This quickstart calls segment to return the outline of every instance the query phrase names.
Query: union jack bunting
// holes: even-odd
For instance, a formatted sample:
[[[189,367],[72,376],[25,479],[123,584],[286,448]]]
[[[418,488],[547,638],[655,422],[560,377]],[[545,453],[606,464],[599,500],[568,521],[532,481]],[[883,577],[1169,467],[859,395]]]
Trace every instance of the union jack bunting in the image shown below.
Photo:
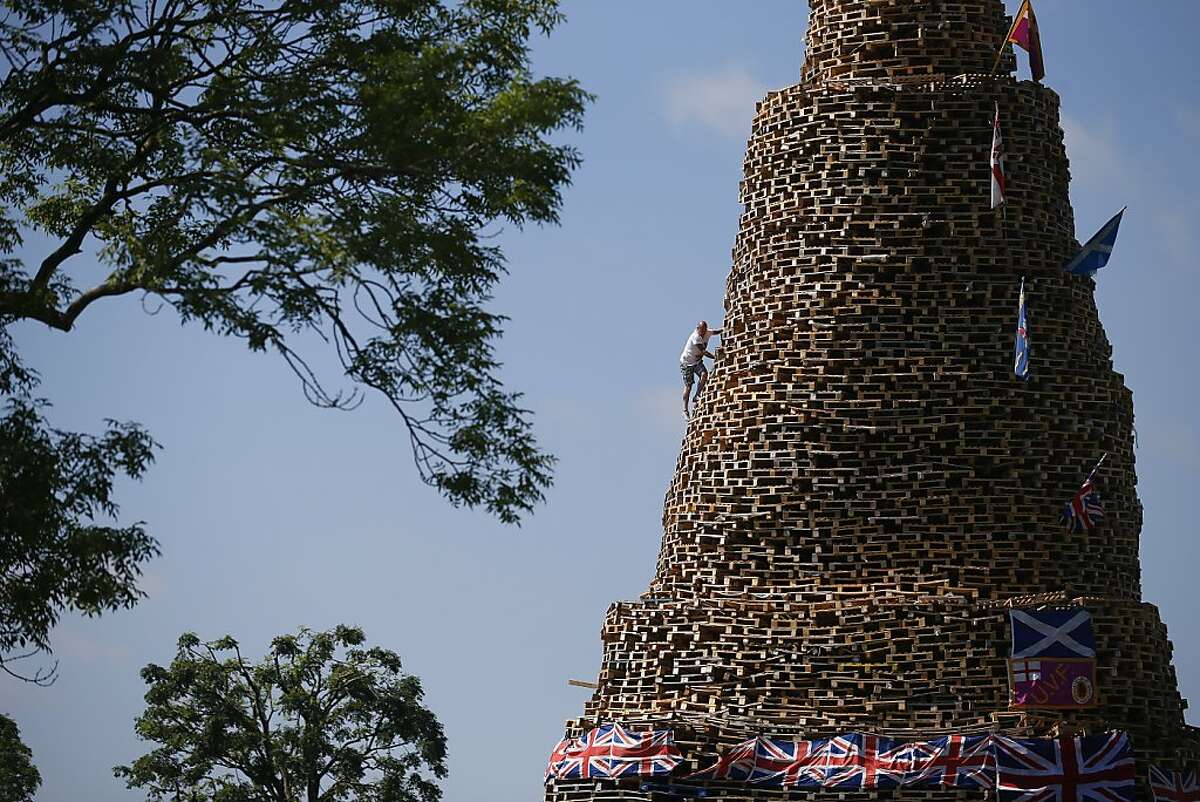
[[[1197,783],[1196,771],[1192,770],[1182,772],[1165,770],[1151,764],[1149,768],[1149,780],[1151,789],[1155,802],[1200,802],[1200,787]]]
[[[995,736],[997,768],[998,802],[1134,802],[1135,765],[1129,738],[1125,732],[1114,732],[1103,735],[1084,737],[1026,740]]]
[[[905,758],[909,766],[902,785],[917,787],[950,787],[984,789],[994,788],[996,767],[991,735],[949,735],[929,741],[907,744],[908,754]]]
[[[672,730],[633,733],[615,723],[606,724],[592,730],[580,738],[558,746],[551,758],[551,764],[547,771],[547,778],[578,779],[614,778],[637,776],[662,776],[670,774],[682,761],[682,756],[674,742]]]

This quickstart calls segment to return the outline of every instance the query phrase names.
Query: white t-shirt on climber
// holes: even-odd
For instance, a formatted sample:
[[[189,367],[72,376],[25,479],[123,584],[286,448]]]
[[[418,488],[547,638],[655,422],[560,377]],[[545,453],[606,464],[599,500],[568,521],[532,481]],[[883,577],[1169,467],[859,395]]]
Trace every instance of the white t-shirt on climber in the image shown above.
[[[693,330],[685,345],[680,357],[681,364],[691,366],[701,362],[709,341],[714,334],[710,329],[707,335],[701,336],[697,331]]]

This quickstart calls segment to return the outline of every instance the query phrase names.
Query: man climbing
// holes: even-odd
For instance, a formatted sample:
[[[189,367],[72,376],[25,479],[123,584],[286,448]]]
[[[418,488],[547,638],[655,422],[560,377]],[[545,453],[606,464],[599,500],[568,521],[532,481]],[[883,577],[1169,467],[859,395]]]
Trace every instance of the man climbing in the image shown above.
[[[706,349],[711,336],[721,334],[721,329],[710,329],[706,321],[701,320],[688,338],[680,358],[680,370],[683,376],[685,387],[683,394],[683,415],[686,420],[689,416],[689,396],[695,377],[700,376],[695,394],[697,400],[706,382],[708,371],[703,361],[704,357],[715,358],[715,355]]]

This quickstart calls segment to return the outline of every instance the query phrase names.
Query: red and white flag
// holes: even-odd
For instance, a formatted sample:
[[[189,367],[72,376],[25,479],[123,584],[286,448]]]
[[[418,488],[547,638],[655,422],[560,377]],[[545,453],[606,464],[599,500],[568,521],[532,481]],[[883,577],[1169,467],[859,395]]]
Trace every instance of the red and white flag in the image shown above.
[[[991,208],[995,209],[1006,202],[1006,179],[1004,161],[1003,141],[1000,123],[1000,116],[997,102],[996,107],[991,158]]]

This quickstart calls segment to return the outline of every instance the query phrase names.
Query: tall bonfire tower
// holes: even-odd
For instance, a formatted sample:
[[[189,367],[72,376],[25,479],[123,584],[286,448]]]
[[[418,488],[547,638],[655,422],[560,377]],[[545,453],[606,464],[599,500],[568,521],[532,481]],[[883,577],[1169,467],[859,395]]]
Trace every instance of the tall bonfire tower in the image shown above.
[[[751,737],[817,739],[855,731],[914,741],[954,733],[991,733],[1027,738],[1126,731],[1136,755],[1138,799],[1149,800],[1148,765],[1189,766],[1200,760],[1200,731],[1186,726],[1165,628],[1155,607],[1142,601],[1138,547],[1143,512],[1135,488],[1132,397],[1118,373],[1093,298],[1094,280],[1063,272],[1077,249],[1057,94],[1038,83],[1017,80],[1011,54],[990,74],[1009,23],[1002,0],[812,0],[801,83],[768,95],[758,106],[745,159],[740,228],[726,287],[724,333],[714,370],[691,421],[665,502],[663,542],[654,580],[640,600],[613,604],[603,625],[603,660],[594,694],[570,735],[614,721],[631,731],[672,730],[685,758],[670,784]],[[1016,708],[1010,695],[1010,611],[1058,607],[1089,610],[1094,632],[1096,706],[1066,710]],[[734,801],[856,796],[823,789],[799,791],[717,781],[648,788],[635,779],[554,779],[546,785],[548,802],[667,799],[671,793]],[[1096,529],[1065,533],[1059,514],[1105,451],[1099,481],[1105,516]],[[1009,187],[1004,212],[991,210],[989,160],[997,105],[1003,128]],[[1013,376],[1014,335],[1021,278],[1025,278],[1033,368],[1029,382]],[[888,795],[925,800],[983,798],[985,791],[897,789]]]

